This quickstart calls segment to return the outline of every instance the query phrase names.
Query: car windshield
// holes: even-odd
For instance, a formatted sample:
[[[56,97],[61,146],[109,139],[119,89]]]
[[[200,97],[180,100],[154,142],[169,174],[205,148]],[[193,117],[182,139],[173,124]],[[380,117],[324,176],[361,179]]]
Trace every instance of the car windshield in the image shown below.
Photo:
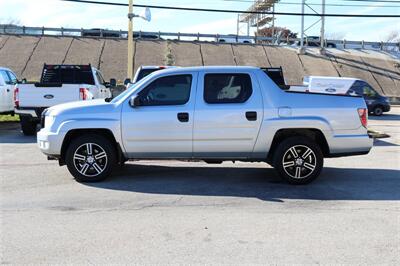
[[[144,83],[153,76],[153,73],[151,73],[151,74],[147,76],[138,82],[134,83],[135,84],[130,84],[128,88],[123,92],[113,99],[110,103],[116,103],[122,99],[129,94],[133,93],[135,91]]]

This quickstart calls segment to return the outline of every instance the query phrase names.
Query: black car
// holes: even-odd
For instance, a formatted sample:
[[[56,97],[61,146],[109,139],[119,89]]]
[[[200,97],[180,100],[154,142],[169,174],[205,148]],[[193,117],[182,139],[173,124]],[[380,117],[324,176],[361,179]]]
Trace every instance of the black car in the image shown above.
[[[304,39],[304,44],[305,46],[314,47],[320,47],[321,45],[320,38],[316,36],[309,36],[305,38]],[[326,47],[331,48],[336,48],[336,44],[332,42],[327,41],[326,43]],[[297,44],[298,45],[300,46],[300,41],[298,41]]]
[[[369,84],[364,81],[360,80],[356,80],[349,90],[348,94],[352,95],[356,94],[357,95],[363,96],[366,102],[368,109],[369,113],[374,114],[372,115],[380,116],[385,112],[389,112],[391,107],[389,103],[389,101],[387,97],[381,95],[372,88]]]

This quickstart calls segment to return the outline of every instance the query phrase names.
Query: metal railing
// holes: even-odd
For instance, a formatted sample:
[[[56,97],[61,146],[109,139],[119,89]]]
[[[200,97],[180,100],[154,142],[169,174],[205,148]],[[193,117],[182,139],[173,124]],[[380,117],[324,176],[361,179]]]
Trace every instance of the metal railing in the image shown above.
[[[297,44],[300,40],[300,38],[282,38],[259,36],[252,36],[228,34],[206,34],[198,33],[164,32],[147,32],[139,31],[134,33],[134,37],[141,39],[162,39],[186,41],[218,42],[250,44],[259,43],[269,45],[290,45]],[[119,30],[95,29],[60,28],[44,27],[32,27],[9,25],[0,25],[0,34],[19,35],[63,36],[80,37],[86,37],[117,38],[123,39],[127,38],[127,31]],[[325,46],[333,45],[337,48],[344,49],[348,48],[359,49],[387,50],[400,52],[400,43],[386,42],[355,41],[343,40],[324,40]],[[306,39],[305,44],[307,45],[308,41],[315,42],[315,40],[310,40]]]

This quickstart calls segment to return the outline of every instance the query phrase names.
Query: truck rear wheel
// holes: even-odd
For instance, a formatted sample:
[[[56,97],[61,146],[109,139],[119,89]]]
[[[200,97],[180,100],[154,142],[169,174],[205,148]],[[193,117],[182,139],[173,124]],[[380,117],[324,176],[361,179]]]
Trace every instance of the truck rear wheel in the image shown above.
[[[114,145],[106,138],[100,135],[84,135],[72,140],[72,141],[67,148],[66,153],[65,160],[69,171],[78,182],[97,182],[106,179],[111,173],[116,163],[116,151]]]
[[[291,184],[301,185],[310,183],[318,177],[323,167],[323,154],[319,146],[312,140],[306,137],[298,136],[300,137],[291,137],[281,142],[275,151],[273,164],[281,178]]]
[[[30,116],[22,115],[20,117],[20,123],[23,134],[27,136],[30,136],[35,134],[37,130],[37,122],[33,120],[32,119]]]

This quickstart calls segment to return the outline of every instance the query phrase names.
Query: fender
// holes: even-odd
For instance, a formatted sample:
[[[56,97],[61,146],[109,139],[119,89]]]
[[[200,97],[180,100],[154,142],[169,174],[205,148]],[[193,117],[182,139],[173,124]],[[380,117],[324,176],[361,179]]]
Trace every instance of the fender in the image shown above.
[[[276,132],[283,129],[315,129],[321,131],[325,136],[327,140],[331,138],[333,130],[331,126],[327,120],[321,117],[315,116],[302,116],[298,117],[281,117],[266,119],[263,120],[258,138],[254,147],[253,156],[259,158],[266,158],[267,156]]]

